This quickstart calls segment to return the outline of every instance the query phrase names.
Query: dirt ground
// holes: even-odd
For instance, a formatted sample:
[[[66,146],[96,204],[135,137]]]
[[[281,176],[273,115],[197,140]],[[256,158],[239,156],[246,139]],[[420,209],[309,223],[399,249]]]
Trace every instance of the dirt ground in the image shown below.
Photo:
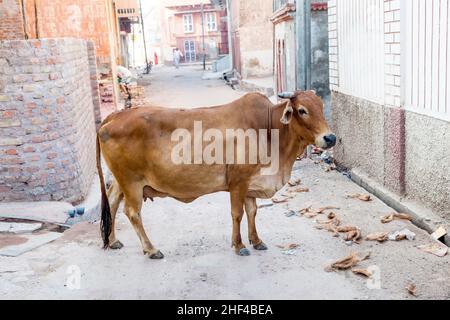
[[[16,258],[0,257],[0,299],[259,299],[450,299],[450,256],[441,258],[419,250],[417,246],[431,243],[430,236],[407,221],[395,221],[384,225],[379,218],[394,211],[377,199],[367,202],[347,198],[348,194],[367,193],[337,171],[328,172],[311,160],[304,160],[297,164],[294,175],[301,178],[303,187],[309,188],[309,192],[296,193],[294,198],[287,202],[259,209],[257,224],[260,236],[269,247],[267,252],[253,251],[251,257],[238,257],[231,248],[231,223],[229,197],[225,192],[204,197],[190,204],[182,204],[172,199],[157,199],[154,203],[146,202],[142,213],[146,229],[152,241],[167,257],[162,261],[151,261],[143,255],[137,236],[120,208],[118,219],[118,238],[126,245],[121,251],[102,251],[98,224],[81,223],[66,232],[59,240]],[[170,68],[157,68],[147,81],[152,83],[145,91],[149,101],[156,105],[189,107],[213,105],[228,102],[243,94],[228,87],[220,80],[202,81],[200,69],[192,67],[177,70]],[[344,225],[359,226],[364,237],[370,233],[383,231],[390,232],[407,228],[416,234],[415,240],[391,241],[381,243],[365,241],[352,245],[326,231],[316,229],[316,220],[327,219],[325,214],[312,218],[285,215],[291,210],[299,211],[310,206],[317,208],[327,206],[339,207],[333,210]],[[373,275],[370,280],[346,271],[326,272],[325,267],[353,252],[363,255],[370,252],[370,258],[360,263],[358,267],[371,269]],[[299,244],[298,248],[292,251],[284,251],[276,245]],[[417,289],[417,297],[411,296],[405,288],[413,283]],[[245,218],[242,227],[243,240],[247,239]]]

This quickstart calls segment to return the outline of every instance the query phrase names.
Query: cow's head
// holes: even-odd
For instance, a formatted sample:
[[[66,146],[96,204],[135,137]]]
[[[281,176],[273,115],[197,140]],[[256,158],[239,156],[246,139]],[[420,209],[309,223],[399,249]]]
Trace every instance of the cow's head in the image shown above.
[[[336,144],[336,135],[331,132],[325,119],[323,111],[324,104],[321,98],[313,91],[298,91],[294,92],[285,92],[278,95],[280,98],[289,100],[283,114],[281,121],[283,124],[292,126],[298,137],[300,138],[308,144],[313,144],[322,149],[328,149],[334,147]]]

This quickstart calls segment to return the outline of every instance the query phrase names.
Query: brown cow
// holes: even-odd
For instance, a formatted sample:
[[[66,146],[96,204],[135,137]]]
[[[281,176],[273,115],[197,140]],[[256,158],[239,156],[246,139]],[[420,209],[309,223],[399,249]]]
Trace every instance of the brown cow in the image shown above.
[[[188,110],[157,108],[153,107],[128,110],[113,114],[106,119],[99,130],[97,138],[97,163],[100,177],[102,194],[102,219],[101,228],[105,248],[120,249],[123,245],[115,236],[115,217],[121,200],[125,200],[125,212],[138,235],[142,244],[144,253],[153,259],[163,259],[163,254],[153,246],[145,232],[140,214],[144,199],[162,197],[171,197],[187,204],[204,195],[225,191],[230,193],[233,226],[232,235],[232,243],[238,255],[247,256],[250,252],[241,241],[240,226],[245,209],[248,220],[248,234],[250,242],[256,250],[267,250],[266,246],[259,237],[256,229],[255,220],[257,212],[256,198],[268,199],[287,184],[295,161],[304,151],[307,146],[312,144],[325,149],[333,147],[336,142],[336,136],[331,133],[323,115],[323,101],[312,91],[298,91],[294,93],[279,94],[285,100],[274,106],[267,97],[257,93],[248,94],[238,100],[224,106]],[[225,136],[228,129],[259,130],[259,138],[267,138],[269,146],[275,144],[275,132],[279,141],[279,169],[276,173],[269,175],[262,175],[260,170],[267,167],[267,163],[232,164],[228,162],[211,164],[174,164],[172,152],[176,144],[171,136],[177,129],[183,128],[189,133],[193,133],[195,121],[201,121],[204,129],[214,129]],[[113,183],[107,193],[104,181],[100,159],[101,153],[114,177]],[[250,146],[244,151],[248,157]],[[234,143],[237,137],[231,137]]]

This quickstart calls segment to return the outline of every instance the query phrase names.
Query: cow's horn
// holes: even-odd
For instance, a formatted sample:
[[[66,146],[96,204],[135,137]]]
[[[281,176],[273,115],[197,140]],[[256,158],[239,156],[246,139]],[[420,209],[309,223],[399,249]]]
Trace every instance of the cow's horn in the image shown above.
[[[295,97],[295,93],[293,92],[283,92],[278,94],[278,97],[282,99],[291,99]]]

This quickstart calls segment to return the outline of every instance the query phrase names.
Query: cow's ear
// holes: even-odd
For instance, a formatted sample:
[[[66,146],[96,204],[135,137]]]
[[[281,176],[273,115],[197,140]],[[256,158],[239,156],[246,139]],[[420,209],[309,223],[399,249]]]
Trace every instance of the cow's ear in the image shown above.
[[[283,115],[281,119],[280,120],[282,124],[287,125],[291,122],[294,112],[294,110],[290,102],[289,102],[286,107],[283,113]]]

